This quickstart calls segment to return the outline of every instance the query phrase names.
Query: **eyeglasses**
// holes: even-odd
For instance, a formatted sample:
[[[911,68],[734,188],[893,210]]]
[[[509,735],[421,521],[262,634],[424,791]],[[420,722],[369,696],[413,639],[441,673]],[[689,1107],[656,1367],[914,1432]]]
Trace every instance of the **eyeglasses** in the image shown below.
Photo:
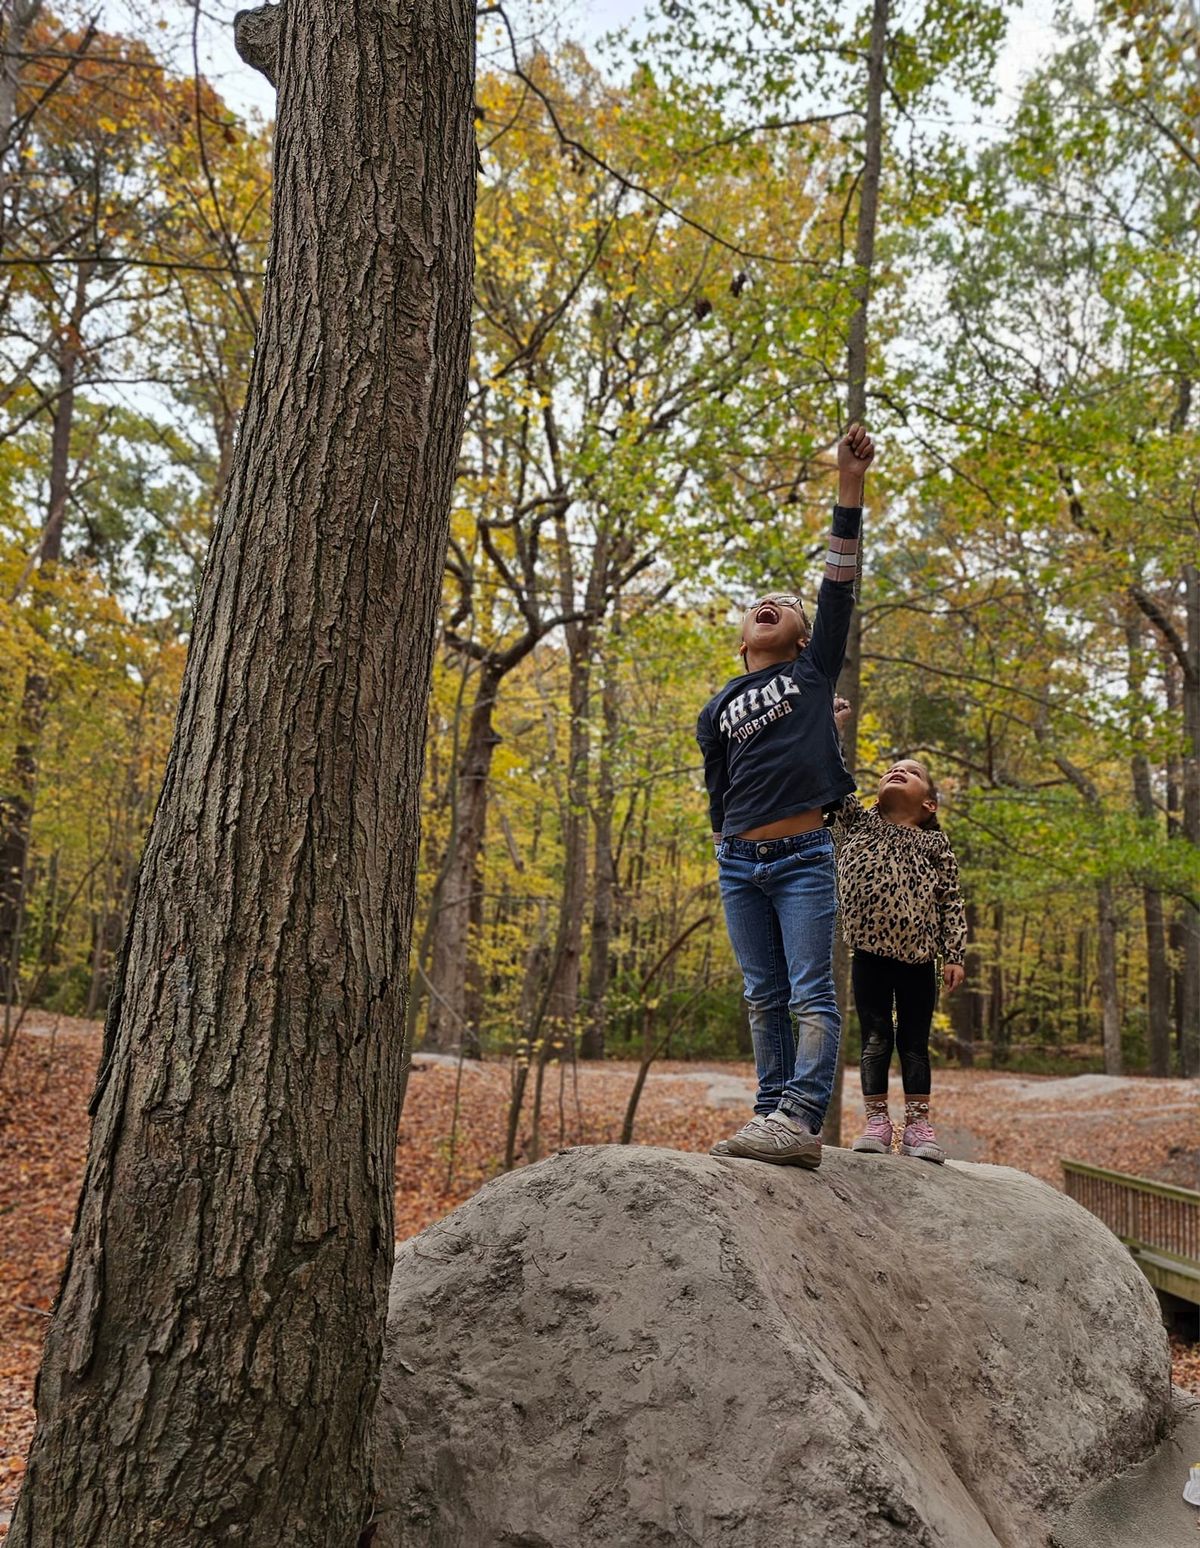
[[[747,611],[752,612],[769,603],[773,603],[779,606],[785,606],[792,607],[803,613],[802,599],[797,595],[777,594],[770,594],[757,600]]]
[[[790,607],[796,612],[800,621],[802,637],[805,643],[811,638],[812,628],[799,595],[785,594],[770,594],[759,599],[746,610],[745,616],[748,621],[760,608],[769,603],[777,607]]]

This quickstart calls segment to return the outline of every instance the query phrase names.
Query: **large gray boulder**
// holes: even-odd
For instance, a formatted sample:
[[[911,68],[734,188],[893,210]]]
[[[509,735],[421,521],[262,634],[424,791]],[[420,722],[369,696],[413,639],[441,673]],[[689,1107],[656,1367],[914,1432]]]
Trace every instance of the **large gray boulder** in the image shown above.
[[[1153,1293],[1117,1240],[1092,1216],[1046,1185],[1012,1169],[827,1152],[819,1173],[647,1148],[605,1146],[572,1150],[493,1182],[455,1213],[399,1248],[392,1287],[385,1376],[379,1412],[379,1548],[571,1548],[691,1545],[695,1548],[918,1548],[1030,1548],[1047,1542],[1051,1522],[1085,1490],[1150,1453],[1171,1424],[1168,1347]]]

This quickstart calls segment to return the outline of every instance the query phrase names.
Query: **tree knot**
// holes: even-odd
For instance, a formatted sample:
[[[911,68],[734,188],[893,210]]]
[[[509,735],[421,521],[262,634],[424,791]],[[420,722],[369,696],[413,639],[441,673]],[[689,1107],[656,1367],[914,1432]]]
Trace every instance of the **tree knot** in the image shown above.
[[[272,86],[276,87],[284,17],[284,4],[263,4],[252,10],[239,11],[234,18],[234,40],[236,49],[242,60],[266,77]]]

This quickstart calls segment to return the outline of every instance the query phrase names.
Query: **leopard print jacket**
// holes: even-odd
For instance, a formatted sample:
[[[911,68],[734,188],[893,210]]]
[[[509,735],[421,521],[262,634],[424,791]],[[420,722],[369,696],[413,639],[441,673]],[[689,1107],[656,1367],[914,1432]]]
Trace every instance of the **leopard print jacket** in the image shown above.
[[[946,964],[964,964],[966,925],[956,860],[945,833],[886,822],[875,807],[864,808],[852,794],[834,817],[840,905],[844,937],[848,946],[908,963],[924,963],[940,956]]]

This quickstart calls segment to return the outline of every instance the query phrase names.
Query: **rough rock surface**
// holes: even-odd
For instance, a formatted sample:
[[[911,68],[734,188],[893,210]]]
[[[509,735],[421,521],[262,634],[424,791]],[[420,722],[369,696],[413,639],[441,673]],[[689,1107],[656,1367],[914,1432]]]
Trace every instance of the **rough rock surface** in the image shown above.
[[[573,1150],[501,1179],[398,1250],[379,1423],[379,1525],[373,1548],[588,1548],[592,1545],[778,1548],[1030,1548],[1047,1542],[1052,1521],[1085,1490],[1150,1453],[1170,1422],[1169,1356],[1154,1296],[1132,1261],[1098,1220],[1044,1184],[1011,1169],[829,1152],[819,1173],[643,1148],[606,1146]]]

